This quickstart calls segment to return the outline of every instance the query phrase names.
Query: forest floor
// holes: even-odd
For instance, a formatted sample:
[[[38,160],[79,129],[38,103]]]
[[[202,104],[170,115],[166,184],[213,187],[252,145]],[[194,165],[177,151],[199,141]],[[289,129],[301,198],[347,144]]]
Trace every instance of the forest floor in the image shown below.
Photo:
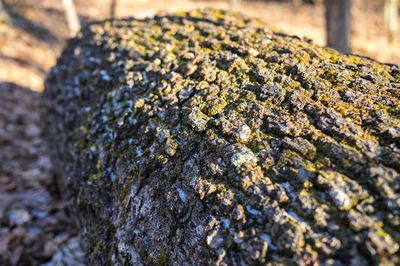
[[[55,257],[60,256],[60,247],[76,238],[77,232],[69,216],[56,185],[50,161],[45,149],[39,126],[38,101],[46,73],[55,62],[68,36],[68,32],[60,0],[5,0],[10,6],[13,17],[11,25],[0,24],[0,265],[39,265],[51,262]],[[289,3],[269,2],[251,2],[245,1],[237,9],[247,14],[261,18],[274,27],[290,34],[309,37],[319,44],[324,45],[325,36],[324,29],[324,12],[322,6],[303,5],[295,6]],[[389,43],[383,33],[379,7],[374,5],[377,1],[354,0],[352,14],[354,18],[352,44],[354,53],[365,55],[384,62],[400,64],[400,50],[396,43]],[[131,15],[142,17],[151,15],[161,10],[170,11],[209,6],[227,8],[226,1],[180,0],[121,0],[116,2],[115,15],[119,17]],[[104,18],[110,15],[110,1],[96,0],[76,0],[78,11],[84,24],[91,20]]]
[[[52,167],[42,138],[40,134],[38,107],[39,93],[12,83],[0,83],[0,90],[0,233],[0,265],[39,265],[51,260],[59,249],[60,245],[77,236],[77,232],[73,223],[69,216],[56,185],[52,171]]]

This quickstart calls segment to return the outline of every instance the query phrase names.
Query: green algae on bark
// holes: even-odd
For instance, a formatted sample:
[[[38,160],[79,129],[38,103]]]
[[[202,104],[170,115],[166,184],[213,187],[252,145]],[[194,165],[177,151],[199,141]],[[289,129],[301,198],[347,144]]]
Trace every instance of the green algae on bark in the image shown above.
[[[301,39],[269,30],[261,21],[233,13],[209,9],[159,16],[142,20],[132,18],[94,23],[84,29],[78,37],[70,41],[48,77],[42,103],[44,127],[55,166],[65,195],[78,218],[90,262],[99,265],[203,265],[308,264],[335,265],[398,264],[400,236],[400,73],[398,66],[382,64],[356,55],[344,55]]]

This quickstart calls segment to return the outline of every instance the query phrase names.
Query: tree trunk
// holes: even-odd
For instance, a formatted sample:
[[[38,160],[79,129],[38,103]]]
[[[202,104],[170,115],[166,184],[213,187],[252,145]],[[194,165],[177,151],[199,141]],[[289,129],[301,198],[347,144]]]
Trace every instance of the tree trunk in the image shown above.
[[[80,31],[80,23],[79,19],[73,0],[62,0],[64,8],[66,18],[68,26],[70,32],[70,36],[73,37]]]
[[[115,18],[116,13],[117,1],[118,0],[111,0],[110,11],[110,16],[111,18]]]
[[[326,27],[327,37],[327,45],[343,53],[347,53],[351,52],[350,40],[351,32],[351,15],[350,11],[351,7],[351,0],[325,0]]]
[[[3,4],[3,0],[0,0],[0,24],[3,23],[10,24],[11,22],[11,16],[10,16],[8,11],[4,3]]]
[[[399,10],[398,1],[396,0],[385,0],[384,5],[384,21],[385,27],[388,33],[388,37],[391,43],[395,40],[398,33],[399,28],[398,21],[398,8]]]
[[[47,79],[42,101],[43,127],[60,184],[71,209],[78,219],[90,265],[261,265],[265,264],[334,265],[399,264],[400,216],[399,196],[400,168],[400,98],[399,94],[400,70],[396,65],[387,65],[353,55],[343,55],[292,36],[270,31],[258,20],[220,11],[208,10],[166,15],[143,20],[128,19],[94,23],[84,29],[80,37],[70,41]]]
[[[230,10],[236,10],[238,8],[239,2],[241,0],[227,0],[228,2],[228,6]]]
[[[303,1],[301,0],[293,0],[291,1],[294,6],[300,6],[301,5]]]

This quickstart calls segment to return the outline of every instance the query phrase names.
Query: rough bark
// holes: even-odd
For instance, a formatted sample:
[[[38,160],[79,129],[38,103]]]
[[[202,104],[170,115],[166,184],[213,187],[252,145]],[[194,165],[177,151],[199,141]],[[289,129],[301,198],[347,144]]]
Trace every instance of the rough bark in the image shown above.
[[[400,69],[394,65],[387,65],[354,55],[344,55],[288,35],[272,32],[262,22],[237,14],[214,10],[204,10],[158,16],[143,20],[129,19],[100,22],[91,25],[69,43],[48,77],[42,103],[44,126],[53,160],[65,195],[79,220],[90,264],[111,265],[205,265],[209,264],[230,265],[281,264],[363,265],[375,263],[399,264],[400,218]]]

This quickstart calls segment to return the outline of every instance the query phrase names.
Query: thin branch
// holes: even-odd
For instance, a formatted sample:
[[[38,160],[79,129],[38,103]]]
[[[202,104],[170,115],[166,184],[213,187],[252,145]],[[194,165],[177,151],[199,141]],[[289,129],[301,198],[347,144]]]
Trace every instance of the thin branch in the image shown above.
[[[80,23],[78,15],[76,11],[75,6],[73,0],[62,0],[64,8],[65,14],[67,20],[68,26],[70,32],[70,36],[73,37],[80,31]]]

